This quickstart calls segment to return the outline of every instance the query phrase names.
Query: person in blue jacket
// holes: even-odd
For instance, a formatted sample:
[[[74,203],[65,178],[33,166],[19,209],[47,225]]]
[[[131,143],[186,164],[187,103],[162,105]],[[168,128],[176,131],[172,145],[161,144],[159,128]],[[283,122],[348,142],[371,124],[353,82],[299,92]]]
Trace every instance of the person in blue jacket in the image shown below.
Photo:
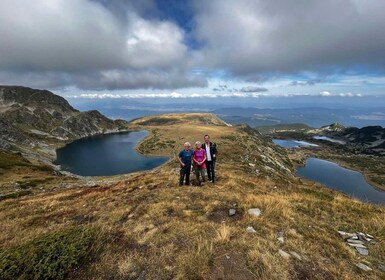
[[[188,141],[184,145],[184,149],[180,151],[178,157],[181,167],[180,171],[179,186],[183,186],[184,179],[186,185],[190,185],[190,175],[192,159],[193,155],[193,151],[190,149],[191,145]]]

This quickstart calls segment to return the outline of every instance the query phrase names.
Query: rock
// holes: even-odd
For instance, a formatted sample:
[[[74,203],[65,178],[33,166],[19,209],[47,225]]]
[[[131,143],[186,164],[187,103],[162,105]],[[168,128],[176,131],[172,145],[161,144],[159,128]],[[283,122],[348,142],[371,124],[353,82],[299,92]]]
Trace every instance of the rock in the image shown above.
[[[234,209],[229,209],[229,216],[234,216],[236,214],[236,210]]]
[[[371,235],[366,233],[366,235],[365,233],[366,237],[371,238],[369,239],[374,239],[374,236]]]
[[[251,215],[256,216],[254,217],[259,217],[261,214],[261,210],[258,208],[252,208],[248,210],[248,213]]]
[[[256,231],[252,226],[248,226],[246,229],[247,232],[250,233],[256,233]]]
[[[280,243],[284,243],[284,237],[278,237],[277,239]]]
[[[380,264],[377,266],[379,267],[377,268],[383,272],[385,272],[385,265],[384,264]]]
[[[366,249],[366,247],[364,245],[360,244],[348,243],[348,245],[354,247],[358,248],[362,248]]]
[[[347,238],[346,242],[354,244],[364,244],[364,242],[360,240],[348,239]]]
[[[367,272],[370,271],[372,271],[372,269],[368,266],[362,263],[357,263],[356,266],[361,269]]]
[[[284,259],[288,259],[292,256],[290,254],[280,249],[279,248],[278,252]]]
[[[249,166],[254,167],[255,167],[255,164],[251,163],[249,163]]]
[[[344,239],[358,239],[355,234],[342,231],[337,231],[341,236]]]
[[[301,261],[302,259],[302,257],[297,253],[293,251],[290,251],[290,254],[297,259]]]
[[[369,255],[369,252],[367,248],[365,248],[355,247],[355,248],[360,255],[364,255],[365,256]]]
[[[284,243],[284,232],[283,231],[279,231],[277,234],[277,239],[280,243]]]

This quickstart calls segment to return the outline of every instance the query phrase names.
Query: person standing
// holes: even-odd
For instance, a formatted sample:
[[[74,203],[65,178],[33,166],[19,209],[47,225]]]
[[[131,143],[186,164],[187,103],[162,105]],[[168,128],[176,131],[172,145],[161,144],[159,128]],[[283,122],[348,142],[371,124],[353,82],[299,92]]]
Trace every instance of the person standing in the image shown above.
[[[206,162],[205,160],[207,170],[208,180],[214,183],[215,181],[215,164],[217,151],[217,147],[215,143],[211,142],[210,139],[209,135],[205,135],[204,138],[204,144],[203,142],[202,147],[206,152]]]
[[[186,185],[190,185],[190,174],[193,152],[190,148],[191,146],[189,142],[184,143],[184,149],[180,151],[178,157],[181,167],[180,171],[179,186],[183,186],[184,179]]]
[[[201,182],[205,182],[205,175],[204,175],[206,167],[205,163],[206,159],[206,153],[204,149],[202,149],[201,141],[197,141],[195,144],[195,149],[193,152],[193,164],[195,172],[197,185],[200,186]]]

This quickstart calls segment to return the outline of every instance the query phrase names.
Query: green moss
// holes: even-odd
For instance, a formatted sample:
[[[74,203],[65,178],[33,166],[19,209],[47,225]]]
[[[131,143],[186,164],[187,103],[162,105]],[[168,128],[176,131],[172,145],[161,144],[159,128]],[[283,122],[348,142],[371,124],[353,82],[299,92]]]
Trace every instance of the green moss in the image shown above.
[[[9,169],[16,166],[27,166],[31,165],[29,162],[20,155],[18,154],[4,152],[0,152],[0,168],[5,169]]]
[[[327,201],[331,201],[335,199],[334,198],[332,195],[325,192],[315,190],[311,189],[303,189],[302,192],[303,193],[307,195],[308,195],[312,196],[321,200]]]
[[[20,190],[22,191],[18,191],[13,193],[2,195],[0,195],[0,201],[3,200],[8,199],[12,199],[21,197],[27,195],[32,194],[32,191],[28,190]]]
[[[55,178],[49,177],[42,179],[33,179],[22,181],[17,181],[17,184],[18,182],[20,188],[24,189],[28,187],[35,187],[41,184],[46,183],[54,179]]]
[[[0,251],[0,279],[64,279],[67,274],[72,270],[84,265],[95,253],[92,249],[96,238],[96,232],[94,228],[76,227],[37,238],[29,242],[6,250]]]

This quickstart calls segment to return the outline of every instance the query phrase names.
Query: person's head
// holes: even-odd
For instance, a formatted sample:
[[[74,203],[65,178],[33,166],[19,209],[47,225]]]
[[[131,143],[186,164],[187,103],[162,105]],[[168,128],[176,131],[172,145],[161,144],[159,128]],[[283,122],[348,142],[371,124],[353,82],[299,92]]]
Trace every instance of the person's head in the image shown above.
[[[210,142],[210,138],[209,135],[205,135],[204,138],[205,143],[209,144],[208,143]]]
[[[199,141],[198,140],[195,144],[196,149],[201,149],[201,142]]]
[[[191,145],[189,142],[185,142],[187,143],[184,143],[184,148],[186,151],[190,149]]]

